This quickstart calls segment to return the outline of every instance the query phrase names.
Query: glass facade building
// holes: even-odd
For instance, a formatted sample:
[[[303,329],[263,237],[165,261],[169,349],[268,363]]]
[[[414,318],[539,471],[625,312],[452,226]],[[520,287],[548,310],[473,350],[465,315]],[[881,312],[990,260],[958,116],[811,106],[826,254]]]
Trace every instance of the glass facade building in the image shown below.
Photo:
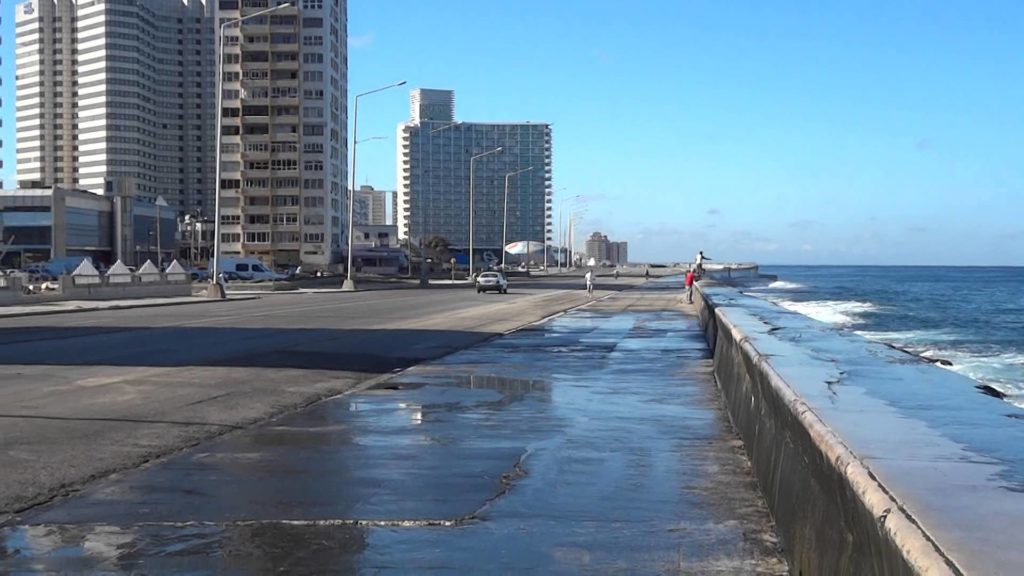
[[[454,104],[451,90],[413,90],[411,100],[412,118],[398,126],[398,187],[395,217],[400,236],[415,243],[439,236],[446,238],[454,249],[466,249],[470,242],[470,204],[473,208],[473,245],[476,250],[501,251],[503,237],[509,243],[520,241],[550,242],[552,156],[550,124],[529,122],[515,123],[454,122]],[[471,159],[500,147],[502,151]],[[515,171],[527,170],[510,177]],[[473,197],[470,201],[471,178]]]

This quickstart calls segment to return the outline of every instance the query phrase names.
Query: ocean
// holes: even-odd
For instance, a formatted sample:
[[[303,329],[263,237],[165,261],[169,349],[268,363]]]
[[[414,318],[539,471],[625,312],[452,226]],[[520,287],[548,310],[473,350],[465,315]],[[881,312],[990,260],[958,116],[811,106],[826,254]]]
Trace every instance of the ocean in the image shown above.
[[[1007,394],[1006,400],[1024,409],[1024,268],[944,267],[790,266],[761,266],[761,272],[778,276],[777,281],[764,286],[745,288],[743,292],[769,300],[783,307],[844,330],[849,330],[873,340],[893,345],[931,359],[944,359],[951,363],[947,368]]]

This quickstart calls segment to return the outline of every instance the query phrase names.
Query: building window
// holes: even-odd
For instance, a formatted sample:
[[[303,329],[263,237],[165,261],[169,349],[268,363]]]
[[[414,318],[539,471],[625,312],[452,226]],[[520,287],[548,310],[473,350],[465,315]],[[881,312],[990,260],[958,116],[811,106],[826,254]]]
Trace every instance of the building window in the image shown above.
[[[250,232],[248,231],[244,233],[245,243],[254,244],[266,244],[270,243],[270,231],[254,231]]]
[[[295,213],[279,213],[273,215],[272,219],[272,223],[276,225],[298,225],[298,215]]]

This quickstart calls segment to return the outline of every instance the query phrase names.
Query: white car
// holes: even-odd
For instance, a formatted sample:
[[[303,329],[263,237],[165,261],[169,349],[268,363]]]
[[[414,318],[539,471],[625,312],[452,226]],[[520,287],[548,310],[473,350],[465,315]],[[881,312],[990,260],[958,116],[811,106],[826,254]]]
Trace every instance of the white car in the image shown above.
[[[489,291],[496,291],[503,294],[507,294],[508,288],[508,282],[506,277],[501,272],[483,272],[476,278],[476,289],[477,293]]]
[[[223,259],[220,265],[225,278],[228,279],[232,276],[242,280],[269,280],[271,281],[288,279],[286,275],[277,273],[271,270],[258,259],[253,257],[246,258],[227,258]]]

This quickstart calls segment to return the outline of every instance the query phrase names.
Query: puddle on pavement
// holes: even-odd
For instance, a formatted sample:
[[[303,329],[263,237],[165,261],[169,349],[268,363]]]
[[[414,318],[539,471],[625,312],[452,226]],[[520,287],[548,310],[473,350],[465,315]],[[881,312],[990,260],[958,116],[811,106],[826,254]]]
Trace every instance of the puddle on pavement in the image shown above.
[[[409,370],[379,388],[322,403],[259,428],[234,434],[85,490],[80,495],[27,514],[18,525],[0,529],[0,571],[175,572],[238,574],[277,571],[328,573],[535,571],[552,574],[602,570],[635,573],[698,572],[712,569],[748,573],[786,573],[770,523],[744,459],[739,454],[707,371],[708,353],[694,321],[673,311],[613,314],[575,313]]]

